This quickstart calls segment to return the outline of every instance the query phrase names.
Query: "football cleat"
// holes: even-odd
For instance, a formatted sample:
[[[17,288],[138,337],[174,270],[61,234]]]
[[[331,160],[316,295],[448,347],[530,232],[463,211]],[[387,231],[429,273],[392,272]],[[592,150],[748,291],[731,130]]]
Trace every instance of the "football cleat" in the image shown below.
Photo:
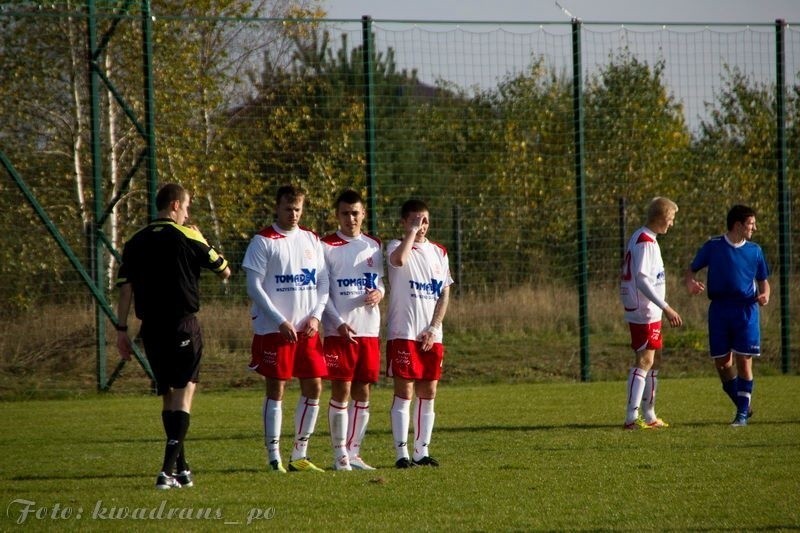
[[[731,424],[732,427],[744,427],[748,425],[747,414],[738,414],[738,412],[735,418]]]
[[[406,457],[401,457],[403,458],[398,459],[395,464],[396,468],[400,469],[404,469],[411,468],[416,466],[410,459]]]
[[[439,462],[431,456],[425,456],[417,460],[413,460],[413,464],[417,466],[422,466],[439,467]]]
[[[181,485],[175,477],[168,475],[162,471],[158,476],[155,487],[159,490],[164,490],[177,489],[181,488]]]
[[[273,472],[282,473],[287,473],[287,471],[279,460],[272,460],[274,461],[270,461],[268,467],[269,471]]]
[[[333,470],[338,471],[349,471],[353,470],[352,466],[347,455],[343,455],[335,460],[333,466]]]
[[[375,470],[375,468],[371,466],[364,462],[362,458],[358,455],[349,458],[350,465],[353,470]]]
[[[315,465],[307,458],[302,458],[290,461],[288,465],[288,470],[292,471],[324,472],[323,468],[320,468]]]
[[[644,425],[643,429],[648,428],[654,429],[659,428],[665,428],[670,427],[668,423],[657,417],[654,421],[648,422],[643,421]]]
[[[190,488],[194,486],[191,471],[187,470],[184,470],[174,476],[175,478],[182,488]]]

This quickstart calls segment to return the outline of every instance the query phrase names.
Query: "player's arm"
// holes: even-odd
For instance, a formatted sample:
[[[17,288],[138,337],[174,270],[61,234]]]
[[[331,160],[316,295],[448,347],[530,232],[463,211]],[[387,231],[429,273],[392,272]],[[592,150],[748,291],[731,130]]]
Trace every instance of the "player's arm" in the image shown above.
[[[133,298],[132,284],[129,281],[119,286],[120,291],[117,309],[117,316],[118,322],[116,326],[117,332],[117,339],[116,343],[121,359],[126,360],[131,360],[132,348],[131,341],[127,331],[127,322]]]
[[[642,272],[638,272],[636,275],[638,290],[649,300],[661,309],[666,316],[671,326],[676,327],[682,325],[682,319],[678,313],[673,309],[669,305],[665,300],[661,298],[656,294],[655,289],[649,276]]]
[[[405,233],[400,245],[391,252],[389,256],[389,262],[391,266],[400,267],[404,265],[408,259],[416,239],[417,234],[421,228],[424,221],[425,217],[418,215],[415,219],[411,220],[404,224],[405,229]]]
[[[247,267],[243,267],[246,273],[247,287],[247,293],[250,298],[258,308],[260,312],[264,313],[272,319],[275,323],[279,324],[279,330],[281,334],[291,342],[296,342],[297,336],[293,324],[287,320],[271,301],[263,286],[265,273],[254,270]]]
[[[760,306],[764,306],[768,304],[770,298],[771,290],[770,283],[766,280],[757,281],[757,301]]]
[[[451,287],[447,286],[442,289],[442,293],[436,303],[431,321],[429,325],[423,332],[419,339],[424,343],[422,347],[424,351],[430,350],[433,346],[436,338],[441,335],[443,321],[447,311],[449,303],[449,288]]]
[[[329,300],[330,281],[321,243],[318,240],[317,244],[319,260],[317,264],[316,289],[317,291],[317,302],[315,307],[312,311],[311,315],[306,323],[303,327],[303,332],[310,337],[316,335],[319,329],[320,321]]]
[[[342,317],[335,304],[335,299],[330,291],[334,287],[330,282],[331,270],[328,271],[329,282],[329,297],[323,313],[323,321],[328,324],[333,324],[340,336],[348,339],[353,343],[358,342],[352,337],[356,332]]]
[[[374,306],[378,305],[385,295],[386,290],[383,278],[383,267],[382,252],[379,248],[373,256],[374,263],[377,267],[378,275],[375,281],[375,286],[367,289],[364,301],[365,305],[374,307]]]
[[[700,293],[705,290],[705,285],[701,282],[695,279],[695,271],[688,267],[684,274],[684,284],[690,294],[695,295]]]

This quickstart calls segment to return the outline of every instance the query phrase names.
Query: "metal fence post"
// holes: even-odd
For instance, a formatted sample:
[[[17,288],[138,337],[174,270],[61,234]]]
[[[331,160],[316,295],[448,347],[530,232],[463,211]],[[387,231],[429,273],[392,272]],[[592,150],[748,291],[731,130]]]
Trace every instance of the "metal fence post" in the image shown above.
[[[577,224],[576,233],[578,248],[578,282],[580,355],[581,367],[581,381],[590,381],[590,368],[588,335],[589,329],[588,304],[588,255],[585,210],[584,142],[582,84],[581,43],[580,37],[581,23],[579,19],[572,18],[573,95],[574,160],[574,168],[576,184]]]
[[[364,98],[365,155],[366,165],[367,210],[370,214],[369,219],[369,230],[373,235],[377,235],[377,215],[375,189],[376,143],[374,97],[373,56],[372,35],[372,18],[366,15],[362,17],[363,62]]]
[[[786,21],[777,18],[776,23],[776,148],[777,174],[777,192],[779,252],[779,269],[781,313],[781,367],[783,373],[788,373],[790,369],[791,346],[790,331],[790,287],[791,255],[790,200],[786,172],[787,166],[785,124],[785,72],[786,68],[785,57],[785,35]]]

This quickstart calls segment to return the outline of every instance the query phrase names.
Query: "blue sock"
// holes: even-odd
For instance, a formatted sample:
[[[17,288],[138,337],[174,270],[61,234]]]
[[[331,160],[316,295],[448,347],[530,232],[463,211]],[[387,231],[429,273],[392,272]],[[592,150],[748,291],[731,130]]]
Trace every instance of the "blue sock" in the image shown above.
[[[740,415],[747,416],[749,411],[754,380],[750,380],[738,379],[737,408],[737,414]]]
[[[738,376],[730,380],[722,382],[722,387],[725,393],[729,396],[731,400],[738,409],[738,400],[737,395],[739,387],[738,382],[739,384]]]

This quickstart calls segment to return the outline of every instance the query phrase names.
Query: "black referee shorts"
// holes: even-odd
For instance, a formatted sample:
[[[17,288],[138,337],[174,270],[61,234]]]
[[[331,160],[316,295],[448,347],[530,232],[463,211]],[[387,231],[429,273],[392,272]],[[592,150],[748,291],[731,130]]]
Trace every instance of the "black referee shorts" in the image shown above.
[[[183,388],[190,382],[198,383],[199,379],[199,370],[203,345],[201,328],[196,315],[191,315],[184,318],[176,325],[166,325],[159,322],[154,323],[142,322],[141,336],[147,358],[155,377],[158,396],[168,392],[170,388]]]

